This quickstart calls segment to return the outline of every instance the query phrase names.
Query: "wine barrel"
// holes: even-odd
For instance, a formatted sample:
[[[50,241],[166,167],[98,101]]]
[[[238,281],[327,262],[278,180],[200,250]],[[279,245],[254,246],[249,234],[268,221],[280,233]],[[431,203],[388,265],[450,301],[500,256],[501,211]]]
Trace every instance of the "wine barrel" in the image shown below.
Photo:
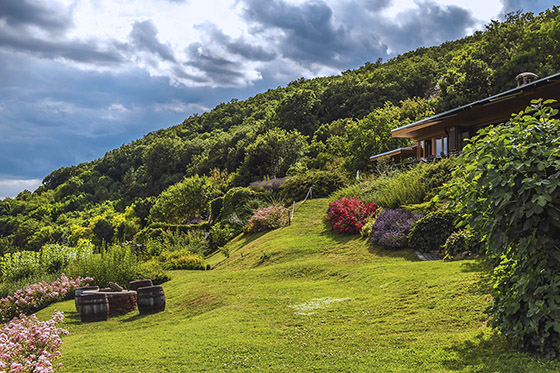
[[[106,294],[96,293],[84,293],[80,298],[80,317],[82,322],[106,321],[108,317],[109,313],[109,304],[108,299]]]
[[[98,291],[100,287],[96,286],[86,286],[84,287],[80,287],[75,290],[75,306],[78,313],[80,312],[80,297],[87,291]]]
[[[137,299],[138,309],[140,314],[148,314],[160,312],[165,310],[165,306],[166,302],[164,292],[162,286],[149,286],[147,287],[141,287],[137,289]]]
[[[138,288],[142,287],[146,287],[153,286],[152,280],[150,279],[144,279],[142,280],[138,280],[129,282],[128,286],[128,290],[136,291]]]

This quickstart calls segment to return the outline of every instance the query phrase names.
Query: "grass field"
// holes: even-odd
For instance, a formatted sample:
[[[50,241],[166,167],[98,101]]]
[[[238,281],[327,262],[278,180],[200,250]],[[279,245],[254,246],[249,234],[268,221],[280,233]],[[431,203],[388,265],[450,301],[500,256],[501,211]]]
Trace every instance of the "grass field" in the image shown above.
[[[211,271],[170,271],[171,281],[164,284],[168,307],[163,313],[140,317],[137,312],[97,323],[81,324],[71,301],[56,304],[40,312],[38,316],[45,318],[55,309],[64,310],[66,317],[64,326],[71,333],[64,339],[62,372],[172,372],[250,370],[278,371],[373,372],[548,372],[560,371],[560,363],[513,351],[486,325],[487,317],[483,312],[490,300],[485,273],[480,264],[472,260],[449,262],[420,262],[411,251],[390,252],[371,248],[363,239],[333,234],[322,220],[327,204],[327,200],[311,200],[299,209],[291,226],[264,234],[238,238],[229,244],[231,256],[227,259],[220,253],[208,259],[216,268]]]

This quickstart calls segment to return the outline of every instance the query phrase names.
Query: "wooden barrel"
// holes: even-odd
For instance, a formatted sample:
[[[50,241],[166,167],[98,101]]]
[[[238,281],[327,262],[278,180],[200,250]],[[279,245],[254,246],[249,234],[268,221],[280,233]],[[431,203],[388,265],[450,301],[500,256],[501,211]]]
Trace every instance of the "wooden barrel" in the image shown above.
[[[106,295],[108,300],[109,306],[109,317],[124,314],[133,311],[137,306],[137,291],[122,291],[120,292],[98,292]]]
[[[80,298],[80,317],[82,322],[106,321],[108,317],[109,313],[109,304],[107,296],[105,294],[97,293],[84,293]]]
[[[98,291],[100,287],[96,286],[86,286],[84,287],[80,287],[75,290],[75,306],[78,313],[80,312],[80,297],[87,291]]]
[[[142,280],[138,280],[129,282],[128,286],[128,290],[136,291],[138,288],[142,287],[146,287],[153,286],[152,280],[150,279],[144,279]]]
[[[149,286],[147,287],[142,287],[137,289],[137,299],[138,309],[140,314],[148,314],[160,312],[165,310],[165,306],[166,302],[164,292],[162,286]]]

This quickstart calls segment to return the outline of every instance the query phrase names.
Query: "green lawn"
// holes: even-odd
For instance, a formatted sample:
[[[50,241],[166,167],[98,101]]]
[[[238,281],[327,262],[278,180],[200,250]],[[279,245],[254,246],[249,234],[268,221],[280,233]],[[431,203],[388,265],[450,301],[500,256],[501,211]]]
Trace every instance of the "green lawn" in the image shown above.
[[[257,369],[266,371],[399,372],[439,371],[494,372],[535,372],[560,371],[560,363],[513,351],[486,326],[487,318],[483,312],[490,300],[484,272],[477,262],[470,260],[451,262],[423,262],[416,260],[411,251],[389,252],[370,248],[363,239],[333,234],[321,220],[328,204],[326,200],[311,200],[298,210],[292,226],[267,233],[238,238],[229,244],[230,259],[218,254],[208,260],[217,267],[211,271],[173,271],[169,282],[163,284],[167,299],[166,312],[141,317],[136,312],[100,323],[81,324],[71,301],[56,304],[40,312],[39,317],[46,318],[55,308],[65,311],[64,327],[71,333],[64,338],[62,370],[70,372],[149,372],[226,371],[234,369]]]

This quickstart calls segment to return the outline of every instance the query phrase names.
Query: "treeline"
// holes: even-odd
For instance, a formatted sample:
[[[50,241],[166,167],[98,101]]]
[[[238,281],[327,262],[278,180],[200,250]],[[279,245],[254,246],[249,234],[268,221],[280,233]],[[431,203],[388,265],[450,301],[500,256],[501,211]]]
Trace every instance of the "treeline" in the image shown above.
[[[189,224],[208,217],[208,202],[225,194],[233,187],[247,186],[252,182],[295,176],[302,177],[316,170],[347,177],[370,168],[368,156],[408,144],[405,140],[391,138],[390,130],[438,112],[477,100],[515,86],[514,78],[519,72],[532,71],[542,77],[560,71],[560,9],[555,7],[536,16],[530,13],[511,13],[504,22],[492,21],[485,30],[460,40],[447,42],[439,46],[414,50],[385,62],[367,63],[359,69],[346,71],[338,76],[296,80],[283,87],[269,90],[243,101],[233,100],[219,105],[209,112],[187,118],[183,123],[148,134],[143,138],[109,152],[102,159],[52,171],[35,193],[23,192],[15,198],[0,201],[0,253],[22,250],[38,250],[46,243],[90,239],[99,246],[104,242],[119,242],[131,240],[150,224],[157,222]],[[179,199],[178,193],[184,193],[185,185],[201,195],[188,203],[187,212],[167,221],[170,211],[165,203]]]

